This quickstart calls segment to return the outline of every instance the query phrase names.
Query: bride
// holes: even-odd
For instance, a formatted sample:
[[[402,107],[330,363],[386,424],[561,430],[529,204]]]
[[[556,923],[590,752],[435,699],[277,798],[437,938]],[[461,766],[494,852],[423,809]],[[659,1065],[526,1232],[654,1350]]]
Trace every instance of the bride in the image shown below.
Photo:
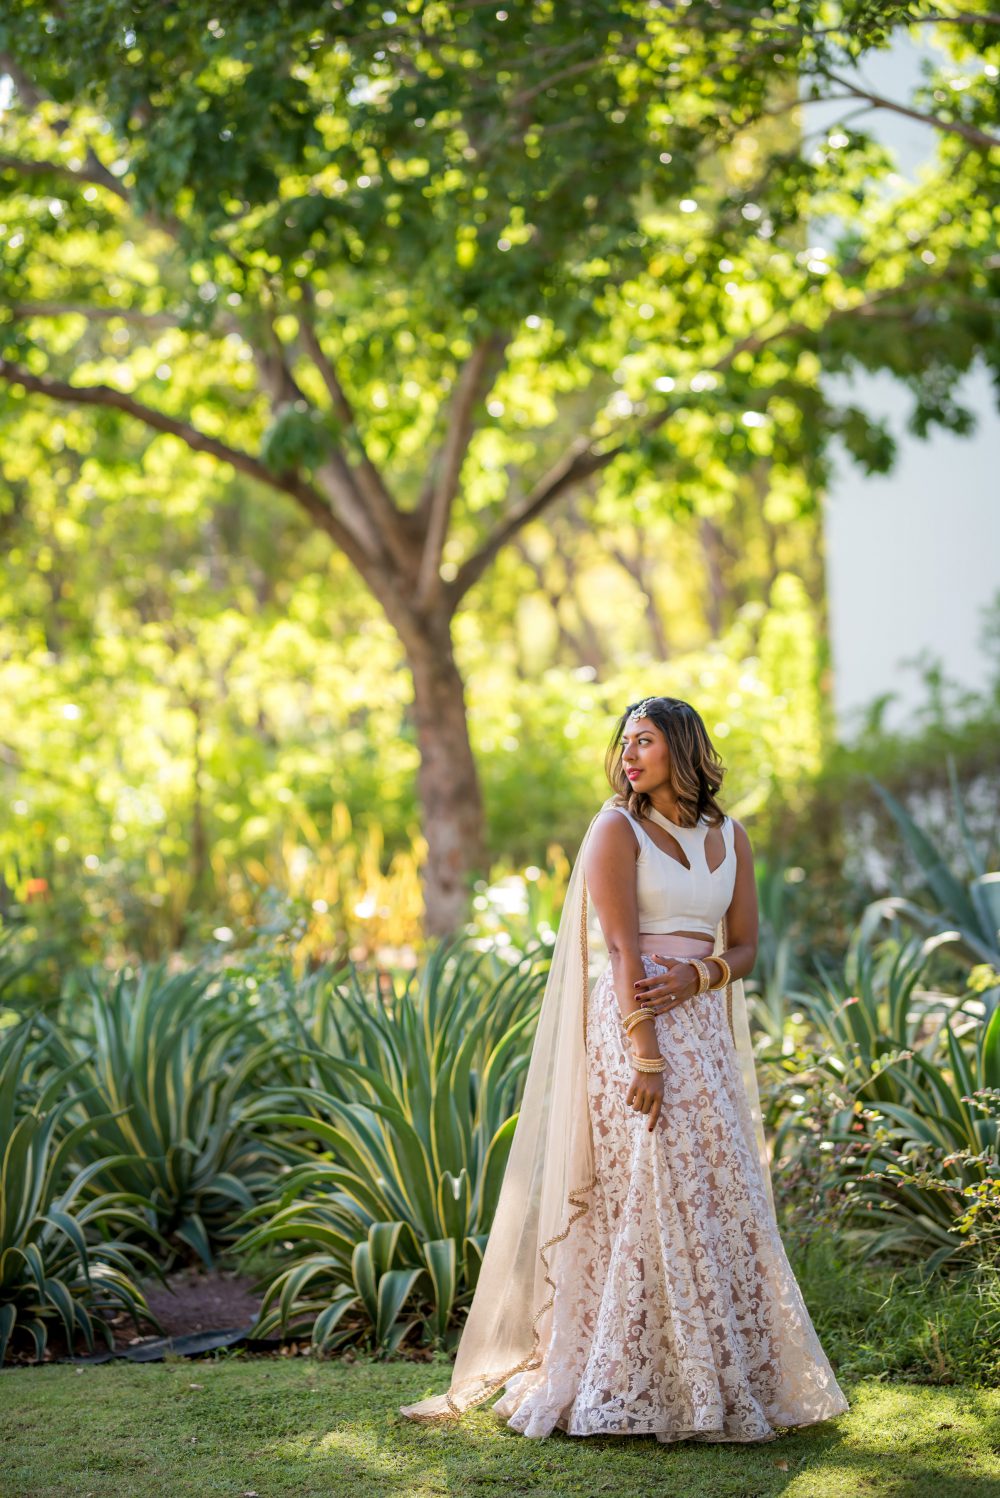
[[[724,813],[716,798],[725,772],[697,711],[679,698],[655,697],[631,705],[618,721],[606,760],[613,793],[590,823],[573,868],[541,1005],[516,1129],[480,1274],[446,1393],[400,1408],[411,1420],[451,1421],[503,1390],[492,1411],[512,1429],[534,1438],[558,1428],[572,1435],[655,1435],[657,1440],[756,1442],[841,1414],[849,1407],[819,1342],[785,1252],[776,1219],[742,983],[756,959],[758,915],[751,845],[743,826]]]

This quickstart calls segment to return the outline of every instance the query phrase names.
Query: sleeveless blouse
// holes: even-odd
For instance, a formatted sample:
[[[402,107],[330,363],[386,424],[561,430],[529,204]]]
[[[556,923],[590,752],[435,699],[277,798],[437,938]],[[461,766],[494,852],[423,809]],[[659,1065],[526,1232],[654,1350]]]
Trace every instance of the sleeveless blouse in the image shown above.
[[[714,871],[709,868],[704,845],[710,824],[703,817],[695,827],[685,827],[672,822],[650,806],[648,817],[667,830],[678,842],[689,863],[689,868],[657,846],[640,821],[624,807],[616,806],[608,809],[620,812],[632,824],[639,846],[636,866],[639,921],[639,932],[658,934],[690,930],[703,932],[711,939],[731,902],[735,884],[736,859],[732,818],[727,815],[722,826],[725,852],[721,863]]]

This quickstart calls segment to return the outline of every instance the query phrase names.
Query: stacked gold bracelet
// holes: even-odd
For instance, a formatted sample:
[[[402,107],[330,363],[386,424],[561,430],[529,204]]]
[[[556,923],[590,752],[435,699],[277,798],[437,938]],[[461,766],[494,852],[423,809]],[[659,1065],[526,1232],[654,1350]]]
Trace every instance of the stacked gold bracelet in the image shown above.
[[[694,996],[698,996],[708,990],[711,986],[711,976],[705,961],[694,957],[687,957],[686,961],[695,968],[699,981]]]
[[[662,1057],[648,1058],[637,1056],[633,1051],[632,1056],[632,1063],[635,1070],[644,1073],[659,1073],[665,1071],[667,1064],[666,1059]],[[647,1019],[655,1019],[655,1012],[647,1006],[641,1006],[623,1017],[623,1027],[627,1036],[640,1023]]]
[[[718,955],[713,954],[711,959],[719,963],[722,975],[718,984],[713,985],[706,960],[690,957],[685,959],[694,967],[699,976],[699,985],[695,992],[695,997],[714,987],[723,988],[731,982],[731,970],[726,960]]]
[[[646,1058],[637,1056],[633,1053],[632,1062],[633,1069],[638,1072],[651,1074],[664,1072],[667,1067],[667,1059],[661,1055],[657,1058]]]
[[[723,956],[715,954],[712,959],[720,965],[722,975],[718,986],[723,989],[730,984],[732,977],[730,965]]]

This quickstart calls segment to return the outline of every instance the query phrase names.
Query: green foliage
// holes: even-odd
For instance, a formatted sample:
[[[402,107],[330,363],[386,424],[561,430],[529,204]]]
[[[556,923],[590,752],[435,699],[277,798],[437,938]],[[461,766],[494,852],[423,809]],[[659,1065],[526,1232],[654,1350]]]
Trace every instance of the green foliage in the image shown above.
[[[92,640],[81,654],[44,665],[41,652],[0,662],[0,687],[20,696],[19,739],[35,749],[5,782],[13,814],[0,824],[0,857],[7,856],[12,915],[24,929],[60,943],[63,959],[155,960],[178,948],[196,958],[231,942],[212,933],[229,929],[240,944],[265,927],[304,962],[420,947],[423,911],[419,874],[426,847],[416,828],[412,715],[398,647],[367,624],[332,641],[313,585],[304,580],[291,593],[291,620],[212,611],[207,597],[190,594],[204,615],[191,624],[191,639],[171,650],[166,639],[179,624],[140,630],[138,640]],[[519,673],[513,648],[493,638],[490,617],[464,628],[460,660],[469,680],[470,727],[486,800],[488,841],[495,860],[487,888],[531,865],[547,873],[572,851],[604,794],[603,753],[615,715],[638,689],[671,692],[696,702],[731,767],[724,791],[734,814],[758,824],[779,788],[804,783],[822,754],[819,647],[812,603],[782,574],[765,604],[747,605],[713,646],[607,668],[549,667],[537,678]],[[50,754],[74,769],[66,780],[49,774]]]
[[[790,1167],[782,1186],[794,1197],[807,1197],[807,1210],[845,1229],[868,1257],[889,1252],[899,1258],[922,1258],[928,1271],[955,1262],[984,1265],[1000,1263],[1000,1010],[992,1000],[995,970],[976,994],[918,993],[918,984],[939,952],[961,941],[974,956],[978,911],[942,855],[893,798],[886,798],[918,854],[930,888],[947,906],[937,915],[894,897],[871,902],[851,937],[840,976],[813,960],[821,981],[789,996],[800,1009],[776,1037],[772,1008],[768,1030],[783,1045],[769,1107],[777,1126],[773,1153]],[[991,888],[994,882],[965,823],[952,779],[964,839],[963,854],[973,865],[973,892]],[[933,934],[898,938],[899,916]],[[885,916],[894,919],[893,935],[878,941]],[[951,925],[957,913],[967,920],[964,930]]]
[[[955,825],[959,831],[961,851],[968,871],[964,880],[949,867],[943,850],[922,830],[896,797],[875,780],[874,787],[893,817],[919,867],[928,893],[935,902],[930,911],[902,897],[891,898],[884,907],[921,931],[956,928],[948,939],[956,942],[964,959],[972,965],[985,965],[1000,971],[1000,871],[989,869],[968,825],[952,757],[947,762]],[[1000,1005],[1000,984],[988,988],[984,994],[988,1005]]]
[[[298,405],[282,408],[276,414],[261,438],[261,457],[268,469],[277,474],[299,470],[310,472],[317,467],[331,454],[333,440],[327,424],[319,412],[306,409],[303,401],[301,410]]]
[[[820,963],[821,980],[814,989],[796,996],[809,1014],[821,1045],[826,1047],[831,1066],[841,1080],[860,1081],[858,1091],[863,1100],[897,1099],[907,1059],[922,1045],[925,1056],[936,1047],[934,1012],[951,1008],[954,1002],[950,997],[931,999],[917,997],[914,991],[932,953],[948,938],[947,933],[922,941],[918,937],[898,944],[887,942],[881,961],[877,958],[872,944],[873,922],[881,913],[878,904],[867,910],[851,939],[841,975],[832,974]]]
[[[245,1121],[253,1075],[270,1057],[270,1044],[255,1010],[229,983],[210,972],[184,971],[168,976],[162,963],[136,972],[126,969],[113,976],[92,970],[80,976],[81,993],[90,1001],[91,1036],[63,1032],[53,1043],[68,1071],[69,1104],[82,1119],[73,1148],[95,1188],[125,1191],[132,1202],[140,1202],[146,1231],[169,1242],[171,1252],[197,1255],[211,1268],[219,1247],[232,1241],[235,1213],[253,1205],[270,1185],[276,1157],[264,1139],[251,1136]]]
[[[144,1199],[126,1190],[94,1191],[99,1179],[129,1164],[131,1156],[93,1154],[86,1168],[79,1164],[81,1144],[101,1115],[73,1125],[69,1116],[76,1100],[70,1089],[83,1065],[79,1061],[53,1071],[43,1042],[34,1038],[30,1023],[0,1031],[0,1366],[14,1337],[30,1336],[38,1362],[42,1359],[53,1323],[60,1325],[70,1350],[81,1333],[90,1352],[95,1351],[95,1331],[103,1334],[109,1347],[114,1340],[105,1313],[123,1310],[155,1320],[135,1279],[140,1265],[160,1274],[156,1261],[140,1246],[112,1235],[148,1228],[133,1207],[146,1205]]]
[[[1000,1263],[1000,1010],[995,1010],[989,1022],[974,1024],[963,1046],[950,1022],[945,1028],[944,1054],[937,1061],[916,1056],[913,1069],[901,1074],[901,1101],[881,1100],[864,1113],[869,1125],[864,1145],[841,1164],[850,1190],[850,1217],[864,1217],[867,1256],[889,1249],[900,1255],[923,1255],[930,1271],[952,1259]]]
[[[296,1047],[283,1049],[282,1062],[298,1083],[264,1090],[254,1113],[257,1127],[278,1131],[294,1167],[283,1177],[281,1193],[244,1214],[241,1223],[261,1219],[237,1245],[244,1254],[280,1242],[292,1258],[266,1290],[258,1332],[311,1328],[311,1343],[321,1352],[361,1335],[380,1351],[392,1352],[412,1329],[443,1343],[475,1287],[515,1126],[517,1101],[528,1056],[541,972],[527,955],[508,966],[491,954],[437,946],[421,973],[388,993],[365,993],[353,971],[345,983],[321,972],[287,1002],[286,1013]]]
[[[860,1378],[907,1379],[930,1384],[973,1383],[996,1387],[1000,1378],[1000,1283],[995,1264],[987,1262],[948,1274],[929,1274],[920,1265],[861,1262],[850,1244],[833,1232],[819,1232],[806,1226],[802,1232],[783,1232],[796,1275],[821,1342],[841,1381]]]
[[[989,1003],[996,984],[983,951],[995,944],[986,925],[1000,850],[997,819],[989,811],[996,775],[996,745],[1000,724],[1000,683],[993,630],[984,630],[984,642],[995,666],[975,693],[948,679],[941,668],[922,661],[921,706],[909,714],[905,730],[887,730],[882,717],[892,692],[877,701],[853,742],[825,743],[822,766],[806,780],[793,773],[773,783],[754,836],[755,850],[767,857],[777,852],[795,883],[796,921],[807,935],[803,947],[835,964],[846,947],[859,910],[881,899],[881,919],[900,921],[924,937],[950,929],[956,935],[939,949],[935,966],[946,989],[965,983],[983,988]],[[970,905],[984,913],[970,921]]]

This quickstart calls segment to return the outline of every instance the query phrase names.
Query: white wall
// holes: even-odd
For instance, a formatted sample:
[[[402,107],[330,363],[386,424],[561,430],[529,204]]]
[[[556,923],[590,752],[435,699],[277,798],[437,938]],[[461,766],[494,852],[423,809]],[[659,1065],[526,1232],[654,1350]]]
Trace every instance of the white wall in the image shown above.
[[[887,692],[895,694],[883,717],[888,727],[900,729],[927,695],[918,670],[905,666],[923,653],[939,663],[946,678],[979,692],[989,673],[989,658],[979,642],[986,609],[1000,589],[1000,414],[987,371],[980,366],[957,388],[956,399],[977,414],[977,432],[963,439],[934,428],[925,441],[904,430],[913,397],[887,375],[829,376],[823,386],[833,400],[851,399],[868,411],[886,419],[898,444],[897,461],[890,476],[865,476],[842,451],[836,453],[834,477],[823,502],[835,707],[840,738],[851,740],[864,707]],[[894,151],[900,173],[910,179],[936,146],[934,129],[879,109],[856,121]],[[928,44],[904,42],[866,61],[860,74],[876,93],[906,101]],[[853,103],[810,104],[803,109],[805,130],[831,125],[855,108]]]

